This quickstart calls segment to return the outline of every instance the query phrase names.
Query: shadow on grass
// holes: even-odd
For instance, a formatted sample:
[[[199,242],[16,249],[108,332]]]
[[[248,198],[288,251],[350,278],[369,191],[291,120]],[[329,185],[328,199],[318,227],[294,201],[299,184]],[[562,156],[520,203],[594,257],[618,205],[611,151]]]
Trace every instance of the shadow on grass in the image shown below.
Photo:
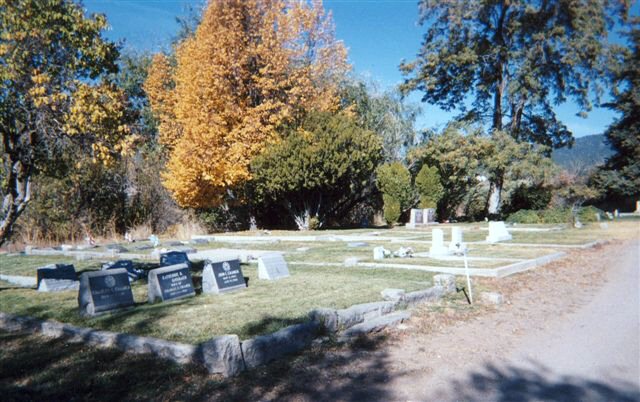
[[[193,400],[198,401],[307,400],[389,400],[391,396],[385,391],[383,385],[390,379],[386,354],[379,351],[383,338],[369,341],[366,350],[360,350],[358,344],[340,353],[334,353],[315,347],[299,355],[243,373],[238,377],[227,379],[207,374],[203,369],[193,366],[181,366],[147,355],[129,355],[114,349],[99,349],[58,339],[54,340],[27,333],[7,333],[0,330],[0,341],[3,345],[0,355],[0,394],[3,400],[11,401],[44,400],[51,401],[66,400]],[[360,367],[356,375],[347,366],[357,360]],[[333,380],[327,375],[331,372],[343,372]],[[379,350],[373,354],[369,350]]]
[[[450,390],[455,390],[453,395],[447,396],[446,400],[478,400],[531,402],[536,401],[602,401],[633,402],[640,401],[640,388],[636,385],[622,381],[601,382],[579,377],[554,375],[548,368],[532,361],[533,368],[518,367],[511,365],[500,367],[490,364],[486,365],[481,372],[474,372],[469,374],[462,380],[453,381],[450,386]]]
[[[284,318],[271,316],[267,316],[256,322],[249,322],[242,327],[241,332],[247,337],[251,337],[259,335],[269,334],[288,326],[301,323],[305,321],[306,317],[290,318]]]

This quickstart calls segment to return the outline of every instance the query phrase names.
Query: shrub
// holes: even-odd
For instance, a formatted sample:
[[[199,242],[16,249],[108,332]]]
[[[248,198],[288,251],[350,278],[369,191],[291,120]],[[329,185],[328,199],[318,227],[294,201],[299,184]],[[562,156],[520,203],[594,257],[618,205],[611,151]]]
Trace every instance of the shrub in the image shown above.
[[[506,221],[510,223],[533,224],[541,223],[541,219],[538,211],[523,209],[511,214],[507,217]]]
[[[440,175],[436,167],[431,167],[426,164],[425,163],[415,178],[415,185],[420,197],[420,204],[421,208],[436,208],[444,192],[444,188],[441,183]]]
[[[560,223],[567,223],[572,221],[572,214],[570,208],[550,208],[540,212],[541,223],[547,223],[551,224]]]
[[[595,222],[597,221],[596,216],[596,214],[600,214],[601,217],[604,217],[604,211],[601,210],[593,206],[589,206],[581,208],[578,214],[579,221],[584,222]]]
[[[401,206],[399,201],[390,197],[386,196],[382,199],[384,199],[384,217],[386,221],[389,225],[392,225],[398,221],[400,217],[401,213]]]
[[[377,183],[378,189],[382,192],[384,197],[396,200],[399,204],[400,211],[413,207],[415,196],[411,180],[411,173],[401,162],[392,162],[380,166],[377,170]]]

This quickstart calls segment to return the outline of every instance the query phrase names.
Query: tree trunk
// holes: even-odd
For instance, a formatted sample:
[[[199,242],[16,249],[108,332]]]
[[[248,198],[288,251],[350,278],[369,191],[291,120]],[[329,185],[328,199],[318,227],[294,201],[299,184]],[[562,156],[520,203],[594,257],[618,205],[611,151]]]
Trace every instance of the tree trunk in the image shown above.
[[[25,166],[18,160],[9,155],[9,167],[4,190],[5,194],[2,205],[2,217],[0,221],[0,246],[6,243],[11,236],[14,224],[25,209],[30,200],[31,186],[31,168]]]
[[[491,183],[488,202],[488,207],[487,212],[488,216],[500,214],[501,203],[502,179],[498,179]]]

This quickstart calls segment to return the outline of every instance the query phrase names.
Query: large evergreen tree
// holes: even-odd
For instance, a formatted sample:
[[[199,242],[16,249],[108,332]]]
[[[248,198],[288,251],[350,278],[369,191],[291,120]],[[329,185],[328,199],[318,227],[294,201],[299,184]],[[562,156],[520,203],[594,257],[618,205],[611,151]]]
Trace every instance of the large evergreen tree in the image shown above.
[[[640,53],[640,30],[638,26],[640,19],[636,18],[632,21],[633,27],[629,33],[631,45],[624,53],[617,63],[612,64],[612,74],[614,93],[614,101],[607,105],[611,109],[620,113],[620,117],[609,127],[605,133],[607,140],[615,151],[614,155],[608,159],[606,163],[593,177],[594,184],[606,194],[619,197],[640,197]]]
[[[416,61],[401,64],[401,69],[406,76],[402,89],[405,93],[416,90],[424,93],[423,100],[447,110],[461,110],[460,118],[487,123],[490,127],[490,132],[505,131],[518,140],[532,141],[553,147],[560,147],[572,143],[572,134],[556,116],[554,106],[572,98],[584,113],[590,110],[592,95],[598,96],[601,91],[600,80],[604,66],[608,29],[613,22],[611,16],[627,10],[626,2],[591,1],[495,0],[420,0],[420,21],[429,25]],[[487,212],[498,213],[500,205],[500,179],[492,183],[493,201]]]

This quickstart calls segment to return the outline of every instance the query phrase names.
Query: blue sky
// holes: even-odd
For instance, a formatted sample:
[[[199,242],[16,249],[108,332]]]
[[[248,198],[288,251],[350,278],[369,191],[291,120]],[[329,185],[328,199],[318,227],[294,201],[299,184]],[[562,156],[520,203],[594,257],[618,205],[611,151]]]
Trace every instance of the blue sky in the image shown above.
[[[336,36],[343,41],[349,49],[349,57],[356,75],[377,83],[383,89],[390,88],[403,81],[398,66],[403,59],[410,60],[414,58],[419,49],[422,36],[426,29],[417,24],[418,13],[416,0],[324,0],[325,8],[332,11],[336,29]],[[178,29],[176,17],[187,13],[190,6],[197,7],[202,4],[202,0],[84,0],[87,12],[100,12],[105,14],[111,26],[107,36],[114,40],[124,40],[125,49],[156,52],[166,48]],[[576,137],[602,133],[616,116],[606,109],[594,109],[586,119],[576,116],[577,109],[571,102],[558,106],[557,112],[562,121],[571,129]],[[442,127],[453,115],[425,103],[420,103],[422,113],[417,122],[417,128]],[[408,98],[410,102],[419,103],[420,95],[416,94]]]

